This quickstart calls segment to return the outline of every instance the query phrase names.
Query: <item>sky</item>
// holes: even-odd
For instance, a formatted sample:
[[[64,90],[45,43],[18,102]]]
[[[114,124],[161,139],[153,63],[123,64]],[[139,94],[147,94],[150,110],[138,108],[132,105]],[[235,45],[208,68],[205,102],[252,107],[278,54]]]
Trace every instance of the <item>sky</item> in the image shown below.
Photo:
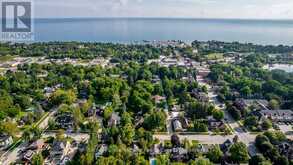
[[[36,18],[61,18],[84,17],[156,17],[179,18],[221,18],[260,19],[293,19],[293,0],[34,0],[34,14]]]

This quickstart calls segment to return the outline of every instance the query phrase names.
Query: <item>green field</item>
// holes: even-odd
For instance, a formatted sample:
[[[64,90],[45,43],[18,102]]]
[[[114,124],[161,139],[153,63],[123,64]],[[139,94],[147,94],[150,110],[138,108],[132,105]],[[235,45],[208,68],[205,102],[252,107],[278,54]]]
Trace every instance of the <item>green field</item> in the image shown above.
[[[209,54],[205,57],[209,60],[216,60],[224,58],[223,57],[223,53],[212,53],[210,54]]]
[[[4,62],[9,61],[14,59],[14,57],[9,55],[5,56],[0,56],[0,62]]]

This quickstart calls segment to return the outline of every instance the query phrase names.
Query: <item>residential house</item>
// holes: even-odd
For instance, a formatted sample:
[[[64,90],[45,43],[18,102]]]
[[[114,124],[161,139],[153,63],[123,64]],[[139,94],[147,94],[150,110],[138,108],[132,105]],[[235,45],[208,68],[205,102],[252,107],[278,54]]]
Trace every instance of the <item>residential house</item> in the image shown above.
[[[197,75],[201,76],[199,77],[204,77],[208,76],[208,75],[210,72],[210,70],[202,67],[203,68],[197,68],[198,72]]]
[[[175,121],[174,119],[172,123],[173,127],[173,128],[175,132],[179,132],[183,131],[183,128],[181,122],[179,120],[175,119]]]
[[[255,111],[256,110],[261,110],[263,109],[268,110],[268,101],[263,99],[236,99],[236,102],[235,100],[234,104],[238,109],[243,110],[249,107],[253,107]]]
[[[174,161],[182,161],[186,160],[188,156],[188,152],[187,149],[180,147],[175,147],[177,148],[172,148],[170,155],[170,158]]]
[[[73,115],[69,113],[64,113],[66,114],[60,114],[56,117],[55,122],[56,120],[56,125],[60,128],[68,130],[66,129],[73,129],[74,125],[74,122]]]
[[[227,139],[224,143],[220,145],[220,150],[221,148],[222,152],[226,154],[229,150],[230,148],[233,144],[233,142],[229,139]]]
[[[179,132],[186,131],[186,130],[188,127],[188,120],[185,118],[181,116],[176,116],[178,117],[174,117],[172,121],[173,130],[176,132]]]
[[[98,158],[104,155],[108,150],[108,145],[104,144],[103,144],[99,146],[98,146],[96,150],[95,157]]]
[[[285,156],[286,157],[290,160],[293,160],[293,141],[287,141],[289,142],[284,142],[280,143],[277,147],[281,155]]]
[[[114,112],[111,114],[109,121],[108,119],[108,125],[109,127],[114,126],[120,124],[120,119],[121,121],[120,115],[119,117],[118,113]]]
[[[23,158],[22,159],[27,162],[30,162],[35,153],[33,150],[27,150],[23,156]]]
[[[153,156],[151,157],[158,155],[162,153],[162,148],[163,148],[161,144],[156,144],[152,146],[149,152],[150,156]]]
[[[190,94],[198,100],[198,101],[203,102],[209,102],[209,98],[207,94],[203,92],[193,92]]]
[[[27,149],[39,151],[48,146],[46,145],[45,144],[43,139],[39,139],[30,144],[28,148]]]
[[[13,142],[13,140],[11,136],[5,134],[1,134],[0,137],[0,150],[3,150],[8,148]]]
[[[26,151],[24,155],[23,156],[23,160],[27,162],[30,162],[34,154],[41,152],[44,149],[48,149],[48,145],[45,144],[43,139],[39,139],[35,141],[29,145],[26,149]]]
[[[263,119],[263,118],[272,120],[274,122],[286,122],[293,123],[293,111],[291,110],[262,110],[255,113],[261,118],[259,119]]]
[[[68,155],[70,151],[70,145],[68,141],[54,141],[51,149],[49,158],[47,159],[45,164],[50,165],[56,165],[65,164],[67,159],[68,162]]]
[[[160,82],[162,80],[158,77],[160,76],[154,75],[152,78],[151,82],[155,84]]]
[[[209,145],[199,144],[196,149],[197,152],[203,154],[207,154],[209,152],[210,148],[210,146]]]
[[[152,98],[156,104],[158,104],[167,99],[166,98],[166,97],[161,96],[157,95],[153,96]]]
[[[245,99],[236,99],[233,103],[233,104],[236,108],[240,110],[245,110],[243,109],[247,108],[247,106],[244,100]]]
[[[209,118],[211,119],[208,119],[208,123],[210,131],[211,130],[216,130],[214,129],[224,130],[226,126],[225,127],[225,123],[221,120],[217,120],[213,118]]]
[[[135,144],[133,144],[131,148],[132,153],[139,153],[140,151],[139,147]]]

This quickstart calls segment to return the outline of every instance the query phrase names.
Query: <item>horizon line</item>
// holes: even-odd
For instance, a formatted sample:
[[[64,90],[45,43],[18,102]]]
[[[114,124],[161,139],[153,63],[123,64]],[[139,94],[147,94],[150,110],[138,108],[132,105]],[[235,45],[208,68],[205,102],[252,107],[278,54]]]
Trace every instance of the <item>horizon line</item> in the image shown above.
[[[200,20],[235,20],[252,21],[293,21],[293,19],[277,18],[211,18],[213,17],[208,18],[192,17],[36,17],[32,19],[61,19],[59,20],[66,19],[177,19]]]

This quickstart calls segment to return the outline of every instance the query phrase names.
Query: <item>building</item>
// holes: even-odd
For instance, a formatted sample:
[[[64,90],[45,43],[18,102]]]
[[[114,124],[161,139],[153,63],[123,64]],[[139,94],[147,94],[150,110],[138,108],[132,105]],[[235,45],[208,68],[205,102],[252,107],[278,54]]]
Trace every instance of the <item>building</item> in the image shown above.
[[[209,151],[211,147],[211,146],[204,144],[199,144],[196,149],[196,150],[198,153],[207,154]]]
[[[158,75],[154,75],[151,80],[151,82],[155,84],[160,82],[161,80],[159,76]]]
[[[263,118],[272,120],[274,122],[286,122],[293,123],[293,111],[291,110],[260,110],[262,111],[258,111],[257,114],[260,118]]]
[[[200,92],[194,91],[190,94],[198,100],[198,101],[203,102],[209,102],[209,98],[207,94],[203,92]]]
[[[184,130],[183,129],[181,122],[177,119],[175,119],[172,123],[174,131],[176,132],[180,132]]]
[[[277,147],[281,155],[282,155],[286,157],[290,160],[293,160],[293,141],[288,141],[290,142],[284,142],[280,143]]]
[[[153,157],[157,155],[161,154],[163,149],[162,144],[155,144],[150,148],[149,152],[149,155]]]
[[[158,104],[165,100],[166,100],[166,98],[162,96],[156,95],[152,97],[152,98],[156,104]]]
[[[235,100],[234,104],[238,109],[243,110],[249,107],[253,106],[254,110],[264,110],[262,109],[268,110],[268,101],[263,99],[236,99],[236,102]]]
[[[186,160],[188,156],[188,152],[187,149],[180,147],[175,147],[177,148],[173,148],[171,149],[170,158],[174,161],[182,161]]]
[[[56,125],[60,128],[67,130],[68,129],[73,129],[74,125],[74,122],[73,115],[69,113],[64,113],[66,114],[61,114],[57,116],[55,122],[56,120]]]
[[[117,124],[121,124],[120,123],[121,118],[120,117],[117,113],[113,112],[111,115],[109,120],[108,121],[108,125],[109,127],[119,125]]]
[[[220,130],[224,130],[225,128],[226,127],[224,122],[220,120],[217,120],[213,118],[209,119],[208,118],[208,123],[210,131],[211,130],[220,129]]]
[[[13,142],[13,141],[12,137],[8,135],[3,134],[1,135],[0,136],[0,150],[3,150],[8,148]]]
[[[97,147],[95,155],[96,158],[98,158],[104,155],[108,150],[108,145],[104,144],[100,145],[99,147]]]
[[[221,149],[223,153],[227,153],[232,145],[233,145],[233,142],[229,139],[227,139],[224,143],[220,145],[220,149]]]
[[[70,151],[70,145],[68,141],[54,141],[50,153],[49,159],[46,160],[45,164],[48,165],[55,165],[66,164],[66,159],[68,162],[68,155]]]
[[[35,153],[35,152],[31,150],[27,150],[23,156],[23,160],[27,162],[30,162]]]
[[[202,77],[205,77],[209,75],[210,71],[210,70],[202,67],[201,68],[197,68],[198,70],[197,76],[198,75]]]
[[[35,141],[29,145],[28,149],[32,150],[36,150],[39,151],[45,147],[45,144],[43,139],[39,139]]]
[[[181,109],[180,105],[174,105],[171,107],[171,111],[176,111],[174,112],[179,111],[181,110]]]
[[[233,103],[233,104],[236,108],[240,110],[244,110],[247,106],[245,103],[244,99],[236,99]]]

